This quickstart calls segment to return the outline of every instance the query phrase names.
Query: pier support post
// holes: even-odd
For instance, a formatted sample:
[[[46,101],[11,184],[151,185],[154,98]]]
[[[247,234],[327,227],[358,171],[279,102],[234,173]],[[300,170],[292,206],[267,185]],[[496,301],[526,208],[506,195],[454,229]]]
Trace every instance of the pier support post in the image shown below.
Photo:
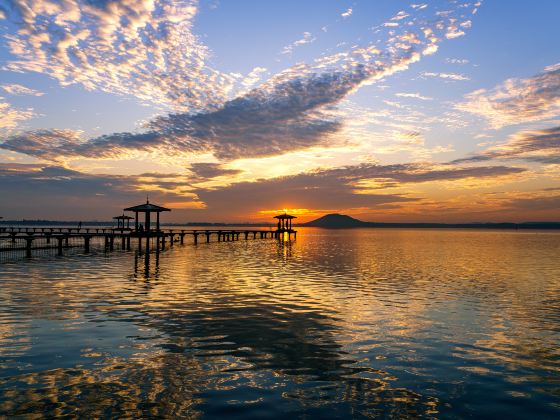
[[[222,232],[220,231],[218,231],[218,242],[222,241],[221,240]]]
[[[127,246],[127,250],[130,251],[131,249],[131,239],[129,234],[126,238]]]
[[[114,235],[110,235],[109,238],[109,250],[112,251],[114,250]]]
[[[121,235],[121,249],[124,250],[126,249],[126,239],[124,235]]]
[[[180,244],[184,244],[184,238],[185,234],[183,233],[181,233],[180,236]]]
[[[164,250],[165,248],[165,236],[163,236],[161,240],[161,250]]]
[[[28,237],[24,239],[26,239],[26,257],[31,257],[32,242],[34,238],[31,236]]]
[[[197,245],[198,243],[198,233],[196,232],[193,233],[194,237],[194,244]]]
[[[50,244],[51,240],[51,234],[49,233],[44,234],[46,235],[46,243],[49,244]]]
[[[57,242],[57,244],[58,252],[57,252],[59,256],[62,256],[63,254],[63,238],[64,237],[61,236],[57,237],[58,244]]]
[[[68,248],[69,246],[69,235],[66,235],[65,238],[65,247]]]
[[[174,239],[174,234],[172,233],[170,233],[170,246],[173,247]]]
[[[85,253],[89,253],[90,249],[90,236],[88,235],[86,236],[84,236],[84,251]]]
[[[210,233],[208,232],[205,233],[206,237],[206,243],[209,243],[210,241]]]

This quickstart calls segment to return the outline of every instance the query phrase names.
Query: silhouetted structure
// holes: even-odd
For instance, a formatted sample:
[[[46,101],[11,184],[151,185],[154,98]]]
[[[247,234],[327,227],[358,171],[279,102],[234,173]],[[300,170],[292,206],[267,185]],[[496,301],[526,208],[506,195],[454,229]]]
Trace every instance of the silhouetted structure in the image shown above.
[[[112,218],[117,221],[117,225],[116,229],[119,230],[129,230],[130,228],[130,220],[134,219],[133,217],[127,216],[123,214],[124,215],[117,216]]]
[[[287,233],[289,239],[291,239],[291,234],[294,233],[294,240],[298,232],[292,229],[292,220],[298,217],[289,215],[285,213],[281,215],[274,216],[275,219],[278,219],[278,223],[275,237],[281,238],[284,237],[284,234]]]
[[[192,236],[194,245],[199,244],[199,238],[205,238],[206,243],[210,242],[211,236],[215,236],[218,242],[238,241],[242,236],[244,240],[274,238],[284,239],[286,232],[289,240],[295,232],[291,227],[291,220],[294,216],[284,215],[285,220],[278,223],[282,228],[276,231],[257,229],[209,229],[197,230],[175,229],[161,229],[159,213],[172,210],[150,203],[148,199],[146,203],[124,209],[135,213],[135,229],[130,228],[131,217],[124,215],[113,217],[117,222],[117,228],[82,228],[80,223],[77,228],[69,227],[0,227],[0,261],[5,258],[8,253],[24,252],[27,257],[32,257],[32,250],[56,250],[59,256],[63,255],[63,249],[81,247],[85,253],[90,252],[91,245],[101,247],[107,251],[113,251],[117,244],[123,250],[130,250],[134,248],[140,253],[144,252],[149,253],[152,248],[157,252],[166,248],[166,242],[171,248],[176,241],[184,245],[185,237]],[[156,229],[151,229],[151,213],[157,213]],[[141,226],[139,222],[139,213],[145,213],[145,225]],[[131,242],[134,238],[136,246]]]
[[[147,203],[123,209],[126,211],[135,212],[135,231],[138,232],[139,230],[139,221],[138,217],[139,213],[145,213],[145,219],[144,230],[148,232],[150,231],[151,217],[151,213],[156,213],[157,217],[156,222],[156,232],[160,232],[160,213],[163,212],[171,211],[170,209],[153,204],[150,203],[148,198],[146,202]]]

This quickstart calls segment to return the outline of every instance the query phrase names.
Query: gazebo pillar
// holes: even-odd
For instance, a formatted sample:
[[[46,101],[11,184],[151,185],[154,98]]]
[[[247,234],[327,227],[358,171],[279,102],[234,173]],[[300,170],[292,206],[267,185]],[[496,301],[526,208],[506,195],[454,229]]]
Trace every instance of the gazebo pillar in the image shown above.
[[[138,213],[139,212],[135,211],[135,231],[138,231],[138,226],[139,228],[138,221]]]
[[[159,212],[155,213],[157,214],[156,229],[156,233],[157,231],[159,234],[160,228],[160,214]]]
[[[148,210],[145,214],[145,229],[148,233],[150,229],[150,213]]]

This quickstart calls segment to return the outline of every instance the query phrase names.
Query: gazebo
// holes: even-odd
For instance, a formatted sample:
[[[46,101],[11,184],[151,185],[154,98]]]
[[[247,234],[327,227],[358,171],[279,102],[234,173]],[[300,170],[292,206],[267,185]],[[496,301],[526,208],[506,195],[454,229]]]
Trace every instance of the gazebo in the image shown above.
[[[289,215],[285,213],[285,214],[274,216],[275,219],[278,219],[278,226],[277,231],[282,232],[288,231],[292,231],[292,220],[298,217],[290,215]]]
[[[127,216],[123,214],[124,215],[117,216],[112,218],[117,221],[117,225],[116,229],[119,230],[130,229],[130,220],[134,219],[133,217]],[[126,222],[126,227],[125,225]]]
[[[148,198],[146,202],[147,203],[123,209],[126,211],[135,212],[135,231],[139,233],[139,220],[138,216],[140,212],[145,214],[145,224],[143,230],[147,232],[150,232],[151,213],[156,213],[157,217],[156,222],[156,232],[160,231],[160,212],[172,211],[170,209],[150,203]]]

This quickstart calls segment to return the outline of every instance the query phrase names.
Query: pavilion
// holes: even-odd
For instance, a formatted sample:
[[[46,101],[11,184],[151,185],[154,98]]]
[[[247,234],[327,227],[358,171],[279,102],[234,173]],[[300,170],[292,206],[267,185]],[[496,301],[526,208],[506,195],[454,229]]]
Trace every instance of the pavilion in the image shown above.
[[[298,217],[290,215],[289,215],[285,213],[285,214],[274,216],[275,219],[278,219],[278,225],[277,232],[288,232],[292,231],[292,220]]]
[[[139,213],[145,213],[145,223],[142,230],[146,232],[150,232],[151,213],[156,213],[157,216],[156,221],[156,233],[160,231],[160,213],[163,212],[171,211],[170,209],[150,203],[148,198],[146,202],[147,203],[123,209],[126,211],[135,212],[135,231],[140,233],[139,226]]]
[[[133,217],[127,216],[123,214],[124,215],[117,216],[112,218],[117,221],[117,225],[116,229],[119,230],[130,230],[130,220],[134,219]],[[126,227],[125,225],[126,222]]]

